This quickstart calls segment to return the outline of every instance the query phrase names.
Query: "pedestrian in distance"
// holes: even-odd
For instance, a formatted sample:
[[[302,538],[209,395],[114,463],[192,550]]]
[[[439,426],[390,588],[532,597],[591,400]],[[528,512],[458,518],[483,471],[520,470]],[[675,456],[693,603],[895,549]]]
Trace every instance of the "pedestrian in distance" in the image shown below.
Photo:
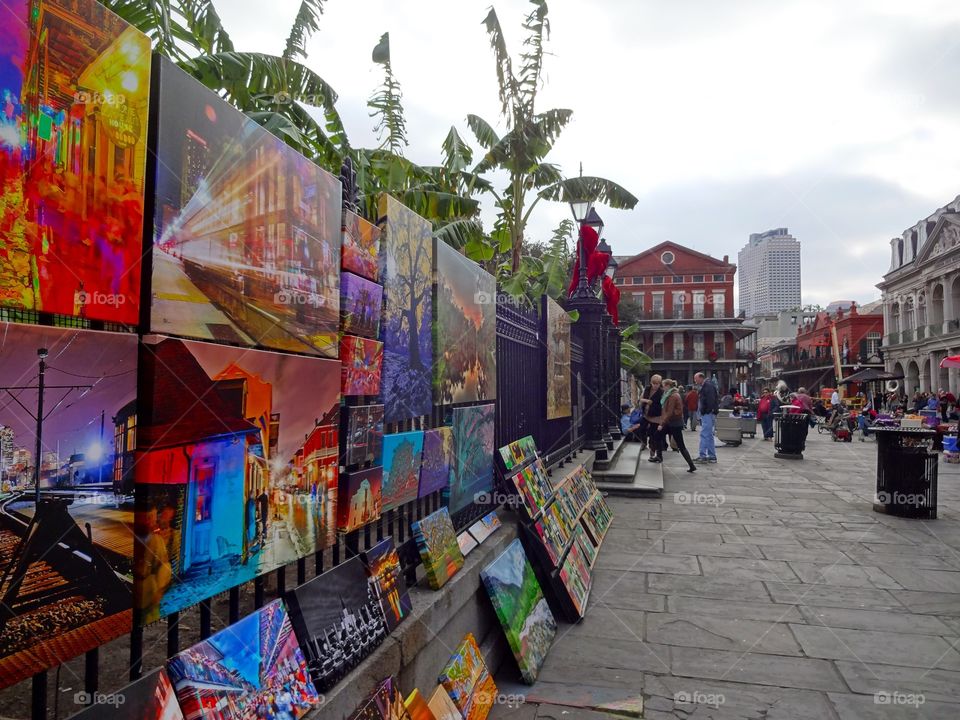
[[[663,439],[663,434],[658,429],[662,412],[662,375],[656,374],[651,377],[650,386],[645,390],[644,397],[640,401],[643,406],[644,417],[647,424],[647,441],[650,452],[649,461],[654,462],[660,452]]]
[[[701,425],[699,449],[697,461],[717,463],[714,432],[716,416],[719,409],[719,394],[715,384],[706,380],[704,373],[700,372],[695,375],[694,380],[700,387],[698,412],[700,416]]]
[[[775,413],[778,411],[780,404],[775,394],[771,392],[769,388],[764,388],[758,405],[757,416],[760,421],[763,433],[763,441],[770,441],[774,436],[774,428],[773,423]]]
[[[663,380],[662,415],[658,427],[659,431],[668,435],[677,445],[677,449],[688,465],[688,472],[692,473],[697,470],[685,445],[683,437],[683,407],[684,401],[677,389],[677,382],[670,378]],[[662,449],[658,457],[657,462],[662,462]]]
[[[690,385],[685,397],[685,403],[689,425],[691,431],[696,431],[698,422],[699,393],[696,386]]]

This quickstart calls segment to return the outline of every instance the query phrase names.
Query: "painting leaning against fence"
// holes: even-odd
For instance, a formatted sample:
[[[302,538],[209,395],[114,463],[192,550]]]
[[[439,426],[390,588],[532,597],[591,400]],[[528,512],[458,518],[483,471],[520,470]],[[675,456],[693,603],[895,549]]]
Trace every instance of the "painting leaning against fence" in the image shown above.
[[[383,513],[417,498],[424,437],[423,430],[385,435],[383,441]]]
[[[546,366],[547,389],[546,394],[546,416],[547,420],[568,417],[572,414],[571,397],[570,319],[565,310],[551,298],[546,298],[546,325],[547,329]]]
[[[449,507],[451,512],[457,512],[473,502],[483,503],[493,490],[494,476],[493,462],[494,446],[495,404],[453,408],[453,432],[454,452],[449,491]]]
[[[432,279],[432,230],[430,222],[419,216],[391,196],[384,194],[379,197],[379,223],[382,230],[382,244],[384,296],[383,326],[384,358],[381,387],[385,405],[385,422],[395,422],[429,414],[432,407],[432,312],[431,301]]]
[[[451,467],[453,456],[453,440],[452,427],[440,427],[425,431],[424,435],[423,450],[418,497],[424,497],[436,491],[446,488],[449,484]]]

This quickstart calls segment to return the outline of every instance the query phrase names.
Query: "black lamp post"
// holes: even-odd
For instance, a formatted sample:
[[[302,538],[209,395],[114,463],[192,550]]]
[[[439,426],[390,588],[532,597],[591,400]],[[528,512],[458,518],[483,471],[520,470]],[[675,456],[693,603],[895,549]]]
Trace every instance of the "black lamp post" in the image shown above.
[[[591,227],[598,233],[598,237],[602,237],[604,223],[593,206],[593,202],[585,200],[571,200],[570,203],[573,215],[578,231],[578,284],[570,298],[582,298],[595,297],[587,280],[587,264],[586,251],[579,231],[584,226]]]

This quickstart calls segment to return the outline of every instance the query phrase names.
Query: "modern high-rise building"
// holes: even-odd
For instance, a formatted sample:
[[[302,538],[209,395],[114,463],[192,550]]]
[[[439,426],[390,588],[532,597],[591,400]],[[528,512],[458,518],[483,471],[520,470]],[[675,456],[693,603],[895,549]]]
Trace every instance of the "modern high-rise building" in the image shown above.
[[[739,305],[748,318],[762,314],[770,314],[801,306],[801,275],[800,242],[792,236],[787,228],[776,228],[763,233],[751,234],[748,242],[738,254],[739,282]]]

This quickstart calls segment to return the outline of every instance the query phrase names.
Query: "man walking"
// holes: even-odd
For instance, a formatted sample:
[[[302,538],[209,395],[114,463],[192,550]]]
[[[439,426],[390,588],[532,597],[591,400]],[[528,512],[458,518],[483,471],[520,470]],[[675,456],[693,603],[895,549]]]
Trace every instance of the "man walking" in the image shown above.
[[[719,397],[717,389],[713,382],[706,380],[704,373],[700,372],[694,376],[694,382],[700,386],[699,401],[699,410],[701,425],[699,453],[696,461],[717,463],[714,432],[716,416],[719,408]]]
[[[685,397],[685,406],[687,413],[691,431],[696,431],[698,418],[699,395],[696,386],[691,385]]]

